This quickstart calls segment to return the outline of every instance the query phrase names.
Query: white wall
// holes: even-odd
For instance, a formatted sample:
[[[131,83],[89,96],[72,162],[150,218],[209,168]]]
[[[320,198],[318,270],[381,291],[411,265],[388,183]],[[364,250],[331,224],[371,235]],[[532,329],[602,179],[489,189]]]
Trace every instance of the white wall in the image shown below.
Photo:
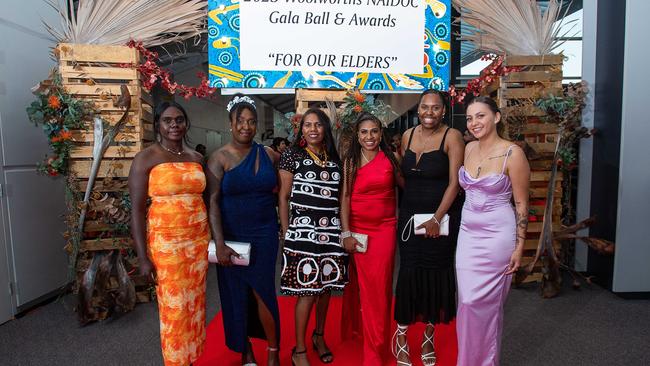
[[[191,127],[188,134],[189,140],[189,144],[192,148],[201,143],[207,147],[208,154],[231,140],[230,127],[226,107],[231,98],[230,95],[220,95],[218,91],[213,98],[205,99],[191,98],[189,101],[177,96],[175,100],[185,108],[191,122]],[[273,129],[273,119],[265,120],[265,110],[272,108],[253,96],[252,96],[256,103],[258,118],[258,129],[255,141],[266,144],[271,144],[269,140],[261,141],[261,135],[269,128]],[[198,85],[200,80],[196,75],[199,71],[207,74],[207,65],[204,64],[175,74],[175,81],[188,85]]]
[[[582,79],[589,85],[588,103],[583,111],[582,125],[590,129],[594,127],[594,103],[596,72],[596,52],[597,46],[596,42],[597,28],[597,1],[585,1],[583,9],[582,33],[583,38],[582,53]],[[576,212],[578,221],[590,217],[593,148],[593,139],[587,138],[580,141],[578,172],[577,205]],[[580,241],[576,241],[575,248],[575,263],[574,268],[578,271],[587,271],[588,249],[586,244]],[[588,228],[580,234],[588,236]]]
[[[229,131],[228,118],[226,110],[226,106],[229,99],[228,96],[215,95],[215,97],[210,99],[200,99],[192,97],[189,101],[177,96],[175,100],[185,108],[191,122],[191,127],[188,135],[189,139],[189,143],[193,148],[198,144],[202,144],[206,146],[209,152],[219,147],[208,143],[208,132],[216,133],[220,135],[222,143],[227,143],[229,140]],[[188,85],[198,85],[200,79],[195,75],[199,72],[208,72],[198,67],[196,67],[175,75],[176,82]]]
[[[650,51],[647,46],[650,32],[650,24],[647,20],[647,14],[650,14],[650,2],[646,0],[627,0],[626,5],[624,72],[621,141],[616,247],[613,288],[613,292],[650,292],[650,240],[648,234],[648,215],[647,211],[650,206],[650,177],[648,141],[650,134],[650,123],[647,106],[648,62]]]
[[[62,234],[65,229],[62,216],[65,212],[63,179],[54,179],[36,174],[36,163],[42,160],[48,152],[47,140],[41,127],[34,126],[28,119],[25,109],[36,97],[30,93],[30,88],[47,77],[51,68],[55,65],[49,53],[53,44],[43,26],[41,20],[58,25],[59,21],[56,12],[41,0],[24,0],[20,1],[3,1],[0,16],[0,181],[3,186],[0,202],[2,219],[0,223],[0,271],[9,270],[9,279],[15,290],[13,301],[13,311],[26,307],[65,284],[67,279],[67,256],[63,248],[65,241]],[[4,289],[8,288],[4,273],[0,273],[0,286]],[[4,302],[10,293],[3,290],[0,294],[0,302]]]

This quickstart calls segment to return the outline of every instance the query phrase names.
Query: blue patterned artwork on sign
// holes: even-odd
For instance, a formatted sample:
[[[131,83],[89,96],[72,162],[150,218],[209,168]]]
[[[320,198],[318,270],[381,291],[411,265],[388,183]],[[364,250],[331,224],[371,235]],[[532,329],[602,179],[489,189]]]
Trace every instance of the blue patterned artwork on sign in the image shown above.
[[[211,86],[219,88],[332,88],[341,89],[358,88],[364,90],[403,91],[417,91],[430,88],[447,91],[450,75],[451,5],[449,0],[418,0],[425,4],[425,27],[423,37],[423,68],[421,73],[413,74],[404,74],[365,72],[333,72],[305,70],[267,71],[263,70],[253,71],[240,69],[240,5],[239,0],[208,0],[209,73]],[[346,3],[366,4],[389,3],[391,0],[302,0],[301,3],[346,1]],[[298,0],[271,0],[271,2],[289,2]],[[263,0],[244,0],[257,2]]]

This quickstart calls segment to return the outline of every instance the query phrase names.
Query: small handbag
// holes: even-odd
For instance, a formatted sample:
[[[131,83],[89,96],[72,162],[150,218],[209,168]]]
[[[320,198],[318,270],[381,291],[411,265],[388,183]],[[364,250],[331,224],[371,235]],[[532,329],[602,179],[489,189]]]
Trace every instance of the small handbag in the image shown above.
[[[231,256],[231,262],[235,265],[244,266],[248,266],[250,262],[251,243],[231,241],[225,241],[225,244],[236,252],[240,257]],[[216,244],[214,240],[210,240],[208,248],[208,259],[210,263],[218,263],[218,259],[216,253]]]
[[[406,224],[403,230],[401,237],[402,241],[405,242],[409,240],[412,230],[415,235],[422,235],[426,234],[426,229],[422,228],[418,229],[418,226],[429,220],[433,217],[433,213],[429,214],[414,214],[409,220]],[[439,223],[439,236],[449,236],[449,215],[445,214],[442,218]]]
[[[368,239],[368,235],[359,233],[352,232],[351,235],[353,237],[360,243],[356,247],[356,251],[360,253],[364,253],[367,251]]]

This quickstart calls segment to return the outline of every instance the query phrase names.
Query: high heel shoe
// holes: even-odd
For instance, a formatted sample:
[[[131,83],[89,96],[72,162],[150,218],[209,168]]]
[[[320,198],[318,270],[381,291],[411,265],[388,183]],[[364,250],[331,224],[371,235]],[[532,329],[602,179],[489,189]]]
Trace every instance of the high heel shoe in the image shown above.
[[[296,366],[296,363],[294,359],[294,356],[305,354],[307,353],[306,349],[300,352],[296,351],[296,347],[295,346],[292,350],[291,360],[292,364],[292,366]]]
[[[318,333],[315,329],[312,334],[312,342],[313,348],[318,354],[319,358],[322,363],[329,363],[333,362],[333,354],[329,351],[325,351],[325,352],[321,354],[317,345],[315,338],[318,337],[322,337],[325,335],[322,333]]]
[[[394,346],[392,347],[392,351],[394,356],[397,360],[397,365],[408,366],[412,366],[412,363],[410,361],[410,357],[408,343],[400,344],[399,339],[400,336],[406,336],[408,327],[400,327],[399,324],[393,336],[393,340],[391,342]],[[406,354],[406,355],[410,362],[400,361],[399,358],[402,353]]]
[[[423,336],[423,341],[421,347],[421,352],[424,347],[427,343],[431,343],[432,351],[427,353],[421,353],[421,359],[424,366],[434,366],[436,363],[436,355],[434,347],[434,333],[429,337],[425,329]]]

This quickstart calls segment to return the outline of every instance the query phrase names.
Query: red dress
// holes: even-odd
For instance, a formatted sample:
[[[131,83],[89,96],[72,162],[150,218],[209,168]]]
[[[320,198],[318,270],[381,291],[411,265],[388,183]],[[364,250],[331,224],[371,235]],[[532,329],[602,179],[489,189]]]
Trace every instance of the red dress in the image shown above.
[[[349,269],[350,281],[345,290],[344,297],[342,327],[343,339],[356,335],[364,338],[364,365],[381,365],[390,359],[392,287],[394,260],[396,245],[396,207],[395,184],[393,169],[389,159],[380,151],[373,160],[358,170],[351,195],[350,224],[351,231],[368,235],[368,248],[366,253],[355,253]]]

